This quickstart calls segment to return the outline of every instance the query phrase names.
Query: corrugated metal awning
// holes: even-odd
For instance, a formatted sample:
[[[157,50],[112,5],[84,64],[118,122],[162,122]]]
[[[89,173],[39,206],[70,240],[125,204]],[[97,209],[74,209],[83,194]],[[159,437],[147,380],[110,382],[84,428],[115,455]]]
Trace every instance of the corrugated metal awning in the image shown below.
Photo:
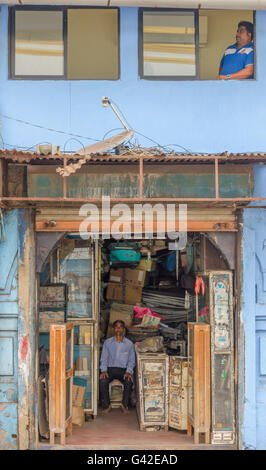
[[[154,153],[145,153],[145,148],[142,152],[125,151],[122,155],[116,155],[112,153],[97,154],[93,154],[86,157],[88,164],[115,163],[137,163],[142,156],[144,163],[175,163],[190,164],[195,163],[199,164],[214,163],[215,159],[219,158],[219,164],[226,163],[249,164],[261,163],[266,164],[266,153],[228,153],[226,152],[218,154],[173,154],[161,153],[157,151]],[[46,164],[60,164],[65,158],[68,163],[76,161],[82,158],[77,154],[67,154],[43,155],[36,152],[25,152],[17,150],[0,150],[0,157],[8,161],[9,162],[31,164],[37,164],[45,161]]]

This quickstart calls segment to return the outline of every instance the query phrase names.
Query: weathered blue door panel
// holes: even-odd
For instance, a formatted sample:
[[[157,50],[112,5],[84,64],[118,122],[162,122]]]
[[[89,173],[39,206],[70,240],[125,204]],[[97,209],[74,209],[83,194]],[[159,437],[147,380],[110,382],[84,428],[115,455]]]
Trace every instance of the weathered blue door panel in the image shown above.
[[[1,384],[0,387],[0,403],[5,403],[16,402],[18,401],[17,384],[18,383],[7,383],[5,384]]]
[[[4,218],[5,230],[5,240],[0,241],[0,449],[17,449],[18,421],[17,417],[18,401],[18,316],[18,244],[18,211],[14,210],[5,214]]]
[[[17,450],[17,404],[13,403],[14,404],[0,404],[0,446],[1,450]]]

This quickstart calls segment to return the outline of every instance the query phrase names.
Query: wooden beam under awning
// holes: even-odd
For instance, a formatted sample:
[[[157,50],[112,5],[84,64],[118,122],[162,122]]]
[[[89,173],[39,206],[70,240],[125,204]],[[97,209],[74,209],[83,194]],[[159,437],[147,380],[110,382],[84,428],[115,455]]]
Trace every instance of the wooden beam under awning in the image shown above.
[[[187,226],[187,231],[191,232],[220,231],[237,231],[236,222],[224,222],[220,220],[212,221],[196,221],[188,221]],[[80,222],[76,221],[62,221],[56,222],[56,226],[50,226],[45,222],[39,220],[36,224],[36,232],[79,232]],[[158,226],[155,222],[153,228],[153,233],[164,231],[162,226]],[[142,227],[138,229],[137,233],[144,233],[144,223]],[[102,229],[102,225],[100,222],[99,229],[99,234],[104,233],[104,230]],[[131,232],[134,233],[134,224],[131,224]],[[179,229],[179,225],[177,222],[175,229],[177,232]]]
[[[187,205],[187,231],[237,231],[237,225],[235,213],[235,205],[225,207],[213,206],[210,207],[197,205]],[[79,207],[38,207],[36,218],[36,231],[41,232],[79,232],[81,222],[85,219],[79,215]],[[134,226],[134,218],[132,213],[132,219],[128,221],[127,227],[129,228],[129,232],[143,233],[145,229],[144,216],[143,214],[142,221]],[[153,222],[150,228],[153,233],[164,232],[165,228],[164,223],[160,222],[160,215],[158,218],[154,216]],[[105,233],[105,228],[104,223],[106,220],[106,214],[101,214],[101,208],[98,206],[99,214],[99,233]],[[179,206],[176,204],[175,223],[175,231],[179,231]],[[110,216],[110,221],[111,229],[113,222],[118,218]],[[89,231],[93,231],[91,226],[87,226]],[[162,205],[165,207],[166,214],[166,205]]]

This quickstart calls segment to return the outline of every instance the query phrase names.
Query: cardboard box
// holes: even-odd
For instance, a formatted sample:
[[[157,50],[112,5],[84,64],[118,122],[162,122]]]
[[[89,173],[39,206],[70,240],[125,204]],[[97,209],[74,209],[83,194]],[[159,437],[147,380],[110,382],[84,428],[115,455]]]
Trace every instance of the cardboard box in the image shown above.
[[[127,304],[129,304],[133,305],[140,304],[142,301],[142,287],[138,286],[130,285],[131,284],[126,284],[125,293],[125,300]]]
[[[119,268],[117,269],[111,268],[109,278],[109,282],[114,283],[123,283],[125,280],[125,268]]]
[[[80,407],[83,405],[85,396],[85,387],[76,385],[73,384],[72,389],[72,405],[76,407]]]
[[[127,284],[131,284],[131,285],[143,287],[145,284],[146,275],[146,271],[137,269],[133,269],[127,268],[125,274],[126,285]]]
[[[82,407],[78,406],[72,406],[72,424],[75,425],[80,426],[84,426],[85,422],[85,415],[84,410]]]
[[[117,320],[123,320],[125,324],[127,327],[131,326],[133,320],[134,308],[132,305],[113,303],[111,308],[109,320],[109,324],[111,325]]]
[[[109,282],[107,287],[107,291],[106,298],[109,300],[114,300],[123,301],[124,299],[124,288],[123,284],[117,283],[111,283]]]

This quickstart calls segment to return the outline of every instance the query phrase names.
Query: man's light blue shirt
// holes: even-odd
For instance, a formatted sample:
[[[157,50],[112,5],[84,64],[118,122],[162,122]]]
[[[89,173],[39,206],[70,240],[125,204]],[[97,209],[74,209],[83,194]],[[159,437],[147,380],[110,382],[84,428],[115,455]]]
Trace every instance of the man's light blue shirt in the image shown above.
[[[115,337],[107,339],[104,343],[103,348],[101,356],[100,367],[101,372],[106,372],[108,367],[113,367],[126,368],[126,372],[132,375],[135,364],[135,351],[133,343],[128,339],[124,337],[122,342],[117,342]]]

